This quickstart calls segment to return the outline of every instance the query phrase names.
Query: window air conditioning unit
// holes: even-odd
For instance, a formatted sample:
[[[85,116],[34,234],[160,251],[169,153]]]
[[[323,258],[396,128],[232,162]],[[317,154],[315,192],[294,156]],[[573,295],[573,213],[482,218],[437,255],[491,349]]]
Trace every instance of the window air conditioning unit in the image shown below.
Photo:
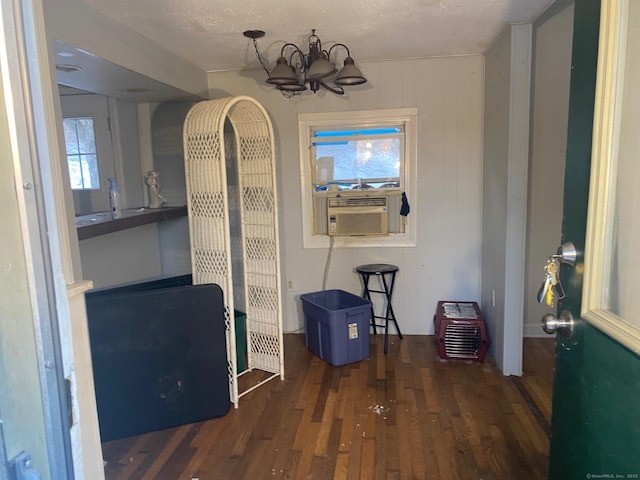
[[[388,222],[387,197],[353,197],[345,196],[343,197],[329,198],[327,203],[328,221],[328,234],[334,236],[382,235],[388,235]]]

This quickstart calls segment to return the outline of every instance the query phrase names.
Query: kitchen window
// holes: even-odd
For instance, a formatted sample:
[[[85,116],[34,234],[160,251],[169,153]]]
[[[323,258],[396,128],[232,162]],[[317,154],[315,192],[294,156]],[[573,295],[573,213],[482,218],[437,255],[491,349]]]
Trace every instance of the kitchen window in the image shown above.
[[[78,117],[76,118],[66,118],[63,120],[65,141],[71,188],[74,190],[96,190],[100,188],[100,183],[93,117]]]
[[[66,160],[76,215],[84,215],[92,213],[108,211],[109,207],[108,188],[109,190],[108,178],[116,178],[114,153],[110,125],[109,101],[105,96],[90,94],[67,94],[60,97],[66,152]]]

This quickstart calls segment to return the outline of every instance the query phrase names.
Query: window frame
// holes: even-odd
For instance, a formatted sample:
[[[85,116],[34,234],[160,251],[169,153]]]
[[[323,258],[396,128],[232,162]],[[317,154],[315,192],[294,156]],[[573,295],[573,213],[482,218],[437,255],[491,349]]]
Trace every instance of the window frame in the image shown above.
[[[405,233],[393,233],[383,236],[333,236],[333,247],[413,247],[417,245],[416,211],[417,187],[417,134],[418,112],[417,108],[400,108],[396,109],[365,110],[359,111],[310,113],[298,113],[298,126],[302,213],[303,248],[328,248],[330,244],[330,236],[325,234],[313,234],[314,226],[313,202],[316,192],[313,184],[314,174],[310,154],[313,131],[319,128],[355,128],[378,127],[384,125],[404,123],[404,155],[400,176],[404,185],[400,189],[405,192],[411,205],[411,213],[407,218]],[[375,189],[375,194],[383,195],[393,189]]]

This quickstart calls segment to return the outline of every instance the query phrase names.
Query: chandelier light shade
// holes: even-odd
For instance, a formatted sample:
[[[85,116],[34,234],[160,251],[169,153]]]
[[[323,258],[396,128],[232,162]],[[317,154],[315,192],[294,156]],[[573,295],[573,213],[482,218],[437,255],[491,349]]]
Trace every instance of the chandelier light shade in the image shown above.
[[[339,96],[345,93],[343,87],[363,84],[367,81],[353,59],[347,46],[341,43],[335,43],[327,50],[323,49],[320,38],[315,34],[315,28],[312,32],[308,39],[308,49],[305,53],[301,48],[292,43],[285,43],[273,69],[268,68],[257,47],[257,39],[264,36],[266,32],[259,30],[248,30],[242,33],[246,37],[252,39],[257,58],[268,76],[266,83],[273,85],[284,95],[288,97],[300,94],[308,89],[315,94],[321,87]],[[336,67],[338,52],[345,50],[344,65],[339,71]]]
[[[321,53],[317,59],[310,64],[308,69],[306,73],[306,79],[311,82],[312,81],[319,81],[336,73],[336,68],[327,59],[325,54]]]
[[[357,85],[365,83],[367,80],[363,77],[361,72],[359,68],[355,66],[354,60],[350,56],[345,59],[343,68],[339,72],[334,81],[335,85]]]
[[[279,57],[277,61],[276,66],[272,71],[269,77],[266,82],[277,86],[294,85],[298,83],[298,78],[293,68],[289,66],[287,60],[283,57]]]

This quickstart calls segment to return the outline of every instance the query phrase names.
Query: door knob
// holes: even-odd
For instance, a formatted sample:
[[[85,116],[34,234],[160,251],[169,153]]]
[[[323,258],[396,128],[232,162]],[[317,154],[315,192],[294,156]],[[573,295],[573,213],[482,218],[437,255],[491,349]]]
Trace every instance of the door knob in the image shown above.
[[[568,338],[572,336],[576,322],[571,313],[567,310],[563,310],[558,319],[553,313],[546,314],[542,317],[541,324],[544,331],[549,334],[554,334],[559,331],[562,336]]]
[[[577,257],[577,251],[575,245],[571,242],[565,242],[559,247],[558,247],[556,255],[552,256],[555,258],[558,258],[561,262],[570,266],[575,265]]]

